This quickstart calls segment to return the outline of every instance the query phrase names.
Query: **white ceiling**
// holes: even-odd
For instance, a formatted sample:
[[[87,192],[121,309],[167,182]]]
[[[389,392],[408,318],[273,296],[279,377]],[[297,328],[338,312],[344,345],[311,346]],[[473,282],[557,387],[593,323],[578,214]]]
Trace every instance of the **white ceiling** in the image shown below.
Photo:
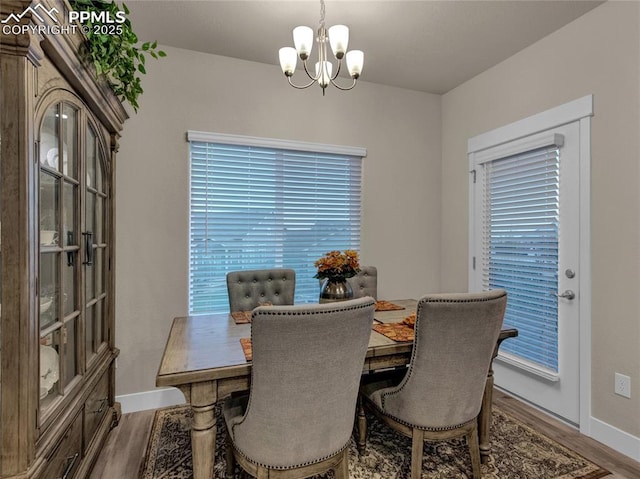
[[[592,0],[480,0],[368,1],[326,0],[326,25],[345,24],[350,28],[350,49],[364,50],[365,61],[361,80],[439,94],[446,92],[567,24],[603,2]],[[293,45],[291,29],[303,24],[317,29],[320,16],[320,2],[305,0],[278,1],[274,0],[197,1],[191,0],[129,0],[130,20],[141,41],[157,40],[159,44],[264,63],[278,65],[278,48]],[[298,71],[294,78],[301,82]]]

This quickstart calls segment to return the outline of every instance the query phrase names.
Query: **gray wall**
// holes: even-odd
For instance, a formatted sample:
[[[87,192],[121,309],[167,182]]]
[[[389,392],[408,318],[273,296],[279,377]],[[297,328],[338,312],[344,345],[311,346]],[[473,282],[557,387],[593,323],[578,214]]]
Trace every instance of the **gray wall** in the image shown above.
[[[592,324],[592,416],[636,436],[640,436],[640,310],[640,75],[640,2],[607,2],[558,31],[443,96],[442,179],[442,265],[441,288],[446,289],[461,289],[467,286],[468,203],[467,138],[589,94],[594,94],[594,115],[592,123]],[[627,399],[614,395],[614,371],[629,375],[632,383],[632,399]]]
[[[139,113],[126,122],[118,159],[117,182],[117,344],[121,351],[117,376],[117,395],[151,390],[172,317],[187,313],[188,223],[188,149],[184,134],[188,129],[366,147],[369,153],[364,162],[362,262],[379,266],[381,298],[416,297],[429,291],[462,291],[467,289],[468,196],[466,142],[469,137],[592,93],[595,100],[592,142],[592,243],[593,283],[592,410],[597,419],[640,437],[640,276],[640,104],[639,91],[640,5],[636,2],[607,2],[569,25],[441,97],[363,82],[350,92],[329,91],[324,99],[318,89],[298,91],[288,86],[278,67],[169,48],[167,58],[149,64]],[[632,400],[613,395],[614,370],[632,377]]]
[[[440,96],[361,82],[354,90],[347,92],[329,89],[324,99],[319,87],[298,91],[288,85],[279,67],[165,47],[167,58],[149,63],[139,112],[126,122],[117,162],[117,239],[116,342],[121,351],[117,373],[117,395],[151,390],[172,319],[187,314],[188,261],[189,159],[185,131],[195,130],[365,147],[369,152],[364,161],[361,257],[363,264],[376,264],[379,272],[379,295],[384,298],[414,297],[438,289],[440,274],[440,141],[441,133]]]

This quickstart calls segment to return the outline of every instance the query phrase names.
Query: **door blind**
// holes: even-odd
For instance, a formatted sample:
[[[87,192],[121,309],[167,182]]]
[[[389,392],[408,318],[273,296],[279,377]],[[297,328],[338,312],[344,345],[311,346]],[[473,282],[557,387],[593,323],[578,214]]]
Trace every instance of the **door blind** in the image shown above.
[[[504,323],[506,327],[516,327],[519,331],[519,336],[501,345],[501,354],[516,356],[519,360],[552,373],[558,373],[558,348],[557,331],[558,303],[555,293],[558,289],[559,187],[559,150],[556,146],[542,148],[484,163],[482,274],[483,289],[504,288],[508,293],[508,304]]]
[[[228,311],[226,274],[231,271],[280,267],[293,268],[296,272],[296,303],[318,302],[319,280],[312,278],[315,273],[314,261],[330,250],[360,249],[361,183],[361,157],[329,153],[195,141],[190,141],[191,170],[189,307],[191,314]]]

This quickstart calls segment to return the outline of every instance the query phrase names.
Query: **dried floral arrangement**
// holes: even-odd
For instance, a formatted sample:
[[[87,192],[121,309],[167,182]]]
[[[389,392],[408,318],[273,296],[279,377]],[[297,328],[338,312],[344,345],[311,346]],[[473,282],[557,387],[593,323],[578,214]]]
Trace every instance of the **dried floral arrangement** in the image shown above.
[[[346,250],[342,253],[336,250],[328,252],[314,263],[317,269],[317,273],[313,277],[320,279],[328,279],[333,282],[341,282],[348,278],[355,276],[360,271],[359,266],[359,259],[358,252],[354,250]]]

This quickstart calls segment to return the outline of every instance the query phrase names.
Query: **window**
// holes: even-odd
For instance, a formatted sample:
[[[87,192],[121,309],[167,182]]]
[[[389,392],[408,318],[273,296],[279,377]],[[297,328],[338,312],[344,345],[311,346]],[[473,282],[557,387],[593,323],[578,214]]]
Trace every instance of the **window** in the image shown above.
[[[560,225],[560,150],[564,143],[564,135],[553,132],[544,132],[471,154],[472,184],[475,224],[472,228],[473,236],[474,263],[471,275],[472,289],[484,290],[502,288],[508,292],[509,296],[504,322],[505,327],[518,329],[520,336],[503,344],[500,349],[500,359],[515,363],[553,380],[558,378],[558,300],[554,293],[560,289],[558,284]]]
[[[501,353],[511,353],[554,373],[558,372],[557,320],[558,310],[558,300],[549,293],[558,291],[559,190],[559,148],[554,145],[484,163],[483,229],[486,235],[483,243],[481,263],[484,270],[482,276],[483,290],[502,288],[508,291],[509,299],[504,321],[505,328],[518,328],[520,336],[501,345]]]
[[[329,250],[360,249],[361,166],[364,149],[236,136],[189,132],[191,166],[189,314],[229,311],[225,276],[230,271],[279,267],[293,268],[296,272],[296,303],[317,302],[320,283],[314,277],[314,261]]]

